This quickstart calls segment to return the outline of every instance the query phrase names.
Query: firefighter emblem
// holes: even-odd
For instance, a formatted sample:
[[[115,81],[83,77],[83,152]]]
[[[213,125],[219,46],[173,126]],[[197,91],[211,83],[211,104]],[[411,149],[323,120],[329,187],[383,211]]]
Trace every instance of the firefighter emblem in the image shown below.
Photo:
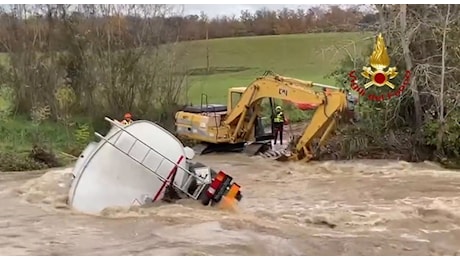
[[[371,67],[363,67],[363,72],[360,74],[371,81],[364,85],[364,88],[367,89],[374,85],[379,87],[383,86],[387,86],[393,90],[396,86],[388,80],[390,80],[395,78],[398,74],[396,67],[392,67],[388,68],[390,64],[390,59],[387,52],[387,48],[383,37],[381,33],[377,37],[373,52],[369,59],[369,63]]]

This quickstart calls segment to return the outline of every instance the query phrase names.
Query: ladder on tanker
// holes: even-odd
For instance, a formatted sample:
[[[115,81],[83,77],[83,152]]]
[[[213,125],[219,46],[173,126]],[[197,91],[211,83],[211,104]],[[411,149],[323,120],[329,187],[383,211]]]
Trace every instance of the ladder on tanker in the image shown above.
[[[160,189],[151,201],[156,201],[161,192],[169,185],[173,186],[182,192],[187,196],[193,199],[197,200],[207,185],[200,185],[192,194],[188,192],[188,188],[193,179],[199,180],[202,184],[206,183],[206,179],[208,176],[201,176],[186,169],[179,165],[184,160],[188,160],[183,155],[175,162],[165,156],[158,151],[135,136],[125,129],[125,126],[105,116],[105,120],[111,123],[111,125],[117,127],[120,131],[113,134],[112,136],[119,135],[115,138],[107,138],[96,132],[95,135],[102,140],[109,144],[120,152],[132,159],[134,161],[142,166],[149,171],[163,183]],[[120,148],[117,143],[124,133],[134,139],[128,150],[126,151]],[[165,178],[161,175],[157,173],[160,167],[165,160],[174,165],[167,178]],[[145,163],[151,153],[158,154],[161,158],[161,160],[156,168],[151,167]],[[186,178],[183,184],[179,186],[174,183],[174,177],[176,174],[178,168],[184,171]],[[132,152],[136,144],[143,146],[147,150],[143,156],[139,156],[143,159],[140,160],[134,156]],[[210,169],[208,175],[210,176]]]

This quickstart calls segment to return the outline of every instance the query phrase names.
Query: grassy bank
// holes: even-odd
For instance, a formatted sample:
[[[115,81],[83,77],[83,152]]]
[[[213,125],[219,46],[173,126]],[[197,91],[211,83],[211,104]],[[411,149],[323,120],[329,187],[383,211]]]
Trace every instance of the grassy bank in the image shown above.
[[[245,86],[266,70],[271,70],[279,74],[327,84],[334,84],[333,80],[325,78],[337,66],[339,62],[348,52],[355,57],[361,54],[361,49],[369,40],[369,34],[357,33],[319,33],[311,34],[249,37],[221,39],[183,43],[183,47],[187,48],[186,61],[193,74],[190,78],[190,88],[188,94],[189,99],[194,103],[200,103],[201,93],[207,93],[209,102],[218,103],[226,102],[227,88],[237,86]],[[207,45],[209,50],[209,61],[211,69],[209,75],[205,75],[206,67],[206,51]]]
[[[49,120],[38,123],[33,123],[26,117],[20,116],[6,118],[0,121],[0,171],[31,170],[53,167],[64,165],[76,159],[82,149],[92,138],[91,133],[94,130],[90,127],[86,130],[84,126],[88,126],[84,118],[76,119],[72,125],[65,125],[62,123],[49,121]]]
[[[216,39],[205,41],[183,42],[178,47],[186,54],[182,57],[191,74],[187,82],[190,87],[188,91],[188,100],[195,104],[199,104],[202,92],[208,94],[208,103],[226,103],[227,89],[234,86],[245,86],[266,70],[271,70],[279,74],[327,84],[333,84],[332,79],[324,78],[333,70],[348,51],[352,55],[359,55],[362,47],[369,39],[369,35],[360,33],[325,33],[323,34],[310,34]],[[34,144],[39,144],[56,155],[59,162],[64,163],[71,159],[87,142],[77,135],[77,129],[86,119],[73,119],[73,125],[66,125],[57,122],[45,121],[37,125],[32,123],[27,117],[10,117],[3,118],[0,124],[0,171],[19,170],[29,170],[33,168],[45,167],[44,163],[39,165],[29,162],[31,156],[30,152]],[[303,112],[294,110],[289,112],[290,119],[296,121],[309,116]],[[209,49],[210,72],[206,74],[206,49]],[[19,161],[26,161],[26,165],[20,165],[16,167]],[[5,56],[2,56],[0,62],[6,62]],[[92,128],[89,134],[92,136]]]

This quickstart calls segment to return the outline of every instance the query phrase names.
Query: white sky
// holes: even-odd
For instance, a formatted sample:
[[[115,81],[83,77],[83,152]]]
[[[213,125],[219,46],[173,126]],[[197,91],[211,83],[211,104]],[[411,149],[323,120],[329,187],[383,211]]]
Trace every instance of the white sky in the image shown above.
[[[201,11],[202,11],[210,17],[225,15],[229,16],[234,15],[239,16],[242,10],[248,10],[253,12],[264,7],[268,8],[266,9],[276,10],[284,8],[295,9],[299,8],[308,9],[314,5],[309,5],[301,4],[303,5],[295,4],[289,4],[285,5],[279,4],[232,4],[234,5],[226,4],[184,4],[184,14],[189,15],[194,14],[199,15]]]

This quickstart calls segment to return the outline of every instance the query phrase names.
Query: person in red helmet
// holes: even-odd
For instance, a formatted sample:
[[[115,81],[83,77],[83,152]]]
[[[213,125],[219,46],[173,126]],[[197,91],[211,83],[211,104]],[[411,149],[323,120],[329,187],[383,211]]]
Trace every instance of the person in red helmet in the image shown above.
[[[121,122],[122,124],[127,125],[131,124],[133,121],[132,119],[132,115],[130,113],[126,113],[124,116],[124,118]]]

